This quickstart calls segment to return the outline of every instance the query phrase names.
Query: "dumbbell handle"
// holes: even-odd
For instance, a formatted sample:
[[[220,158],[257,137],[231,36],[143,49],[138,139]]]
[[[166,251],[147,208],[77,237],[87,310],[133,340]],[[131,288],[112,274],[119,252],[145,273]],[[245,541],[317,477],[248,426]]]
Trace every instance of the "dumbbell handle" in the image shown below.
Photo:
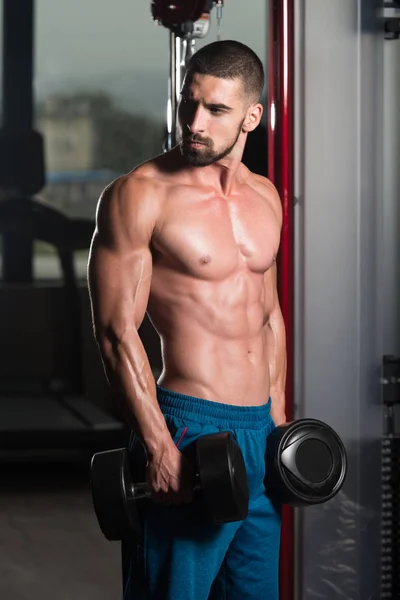
[[[142,482],[140,483],[136,483],[132,485],[131,494],[132,499],[135,500],[144,499],[148,499],[152,497],[152,493],[148,484],[149,483]],[[201,487],[198,473],[195,477],[197,481],[194,486],[194,491],[198,491],[201,490]]]

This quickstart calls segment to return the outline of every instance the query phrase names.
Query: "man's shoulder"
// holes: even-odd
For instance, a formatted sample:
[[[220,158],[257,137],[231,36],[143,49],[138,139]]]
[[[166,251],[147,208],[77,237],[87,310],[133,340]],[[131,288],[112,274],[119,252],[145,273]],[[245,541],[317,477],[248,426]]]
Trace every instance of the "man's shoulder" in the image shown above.
[[[182,170],[176,151],[172,150],[150,159],[134,168],[130,172],[115,179],[103,191],[98,202],[98,212],[106,213],[117,212],[121,218],[139,218],[142,214],[145,219],[149,218],[158,221],[162,213],[165,202],[171,191],[176,189],[181,181]]]
[[[251,173],[251,182],[254,187],[256,187],[259,192],[263,195],[267,197],[273,196],[274,201],[275,200],[279,199],[279,195],[275,186],[268,178],[258,174]]]
[[[253,188],[262,196],[266,199],[276,215],[279,221],[280,225],[282,224],[282,206],[280,197],[278,192],[274,184],[268,178],[258,174],[251,173],[250,181]]]
[[[126,176],[131,187],[139,186],[145,190],[153,190],[156,188],[160,191],[167,188],[171,185],[176,185],[185,173],[184,165],[181,163],[179,151],[175,148],[167,152],[158,155],[137,166]]]
[[[100,199],[100,203],[105,204],[131,205],[148,201],[157,196],[156,192],[161,183],[161,179],[159,170],[157,166],[157,158],[148,161],[136,167],[126,174],[119,176],[108,184],[101,193]]]
[[[101,193],[98,203],[97,210],[97,219],[102,221],[111,219],[113,220],[129,222],[133,219],[157,220],[160,203],[160,194],[157,188],[157,181],[152,175],[151,171],[148,167],[144,168],[140,167],[127,174],[120,176],[108,184]]]

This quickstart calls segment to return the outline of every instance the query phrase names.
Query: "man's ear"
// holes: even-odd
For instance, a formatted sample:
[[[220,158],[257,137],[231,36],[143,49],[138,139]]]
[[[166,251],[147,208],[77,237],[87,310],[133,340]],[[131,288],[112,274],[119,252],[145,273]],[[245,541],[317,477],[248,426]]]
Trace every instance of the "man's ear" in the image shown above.
[[[242,130],[247,133],[253,131],[259,124],[263,113],[263,109],[262,104],[258,103],[256,104],[252,104],[249,108],[246,115],[244,122],[242,126]]]

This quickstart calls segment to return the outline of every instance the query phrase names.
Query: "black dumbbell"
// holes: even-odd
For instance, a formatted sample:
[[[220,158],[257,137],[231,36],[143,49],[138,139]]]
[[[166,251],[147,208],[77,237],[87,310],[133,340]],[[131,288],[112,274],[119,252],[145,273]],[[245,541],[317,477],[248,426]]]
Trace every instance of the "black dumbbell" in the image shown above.
[[[196,465],[197,469],[195,490],[201,490],[209,518],[216,523],[226,523],[245,519],[248,512],[249,495],[246,468],[240,448],[230,431],[199,437],[196,442]],[[108,541],[120,540],[132,533],[141,534],[136,504],[138,500],[152,496],[146,483],[133,483],[129,460],[129,454],[125,448],[97,453],[93,456],[91,466],[91,485],[94,509],[101,530]]]
[[[274,429],[267,438],[265,487],[269,496],[277,502],[294,506],[305,506],[323,503],[334,497],[342,487],[347,473],[347,455],[341,439],[333,429],[323,422],[315,419],[301,419],[282,425]]]

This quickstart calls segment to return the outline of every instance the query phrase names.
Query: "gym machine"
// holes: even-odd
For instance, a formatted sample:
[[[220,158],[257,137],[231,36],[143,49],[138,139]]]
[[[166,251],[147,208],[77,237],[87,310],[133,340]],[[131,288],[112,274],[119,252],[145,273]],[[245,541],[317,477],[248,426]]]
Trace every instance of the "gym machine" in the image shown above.
[[[384,14],[384,25],[385,39],[390,40],[398,40],[400,37],[400,19],[399,15],[400,7],[400,0],[389,1],[391,0],[385,0],[383,4]]]
[[[381,549],[381,600],[392,600],[400,597],[400,420],[398,412],[400,407],[400,357],[384,356],[382,368],[383,401],[385,422],[381,445],[382,491],[382,526]]]
[[[177,109],[183,77],[189,61],[195,50],[195,40],[206,36],[210,27],[210,15],[212,8],[216,6],[218,25],[218,38],[219,35],[223,4],[223,0],[176,0],[172,3],[165,0],[153,0],[151,4],[151,12],[153,18],[158,24],[170,29],[170,46],[169,50],[170,64],[167,111],[167,137],[164,150],[171,150],[176,144],[176,127]]]

